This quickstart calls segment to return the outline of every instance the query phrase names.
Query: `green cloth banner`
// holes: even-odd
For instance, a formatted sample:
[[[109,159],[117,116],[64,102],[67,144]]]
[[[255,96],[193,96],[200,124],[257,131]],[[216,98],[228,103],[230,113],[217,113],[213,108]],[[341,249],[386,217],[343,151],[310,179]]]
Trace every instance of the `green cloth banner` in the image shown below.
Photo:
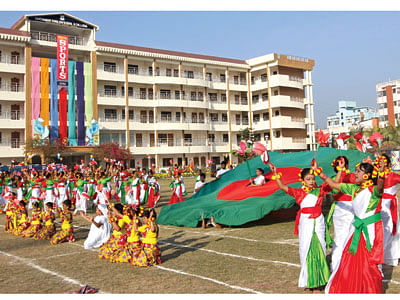
[[[68,141],[70,146],[77,146],[76,129],[76,120],[75,97],[75,61],[69,61],[68,64],[68,120]]]
[[[225,187],[237,181],[249,179],[249,173],[245,162],[234,169],[225,173],[221,178],[208,183],[196,194],[182,202],[163,207],[157,220],[158,224],[191,227],[197,227],[203,213],[205,218],[215,217],[215,222],[230,226],[236,226],[260,219],[271,212],[279,209],[292,207],[295,203],[295,199],[280,190],[268,196],[262,197],[252,197],[239,201],[235,201],[217,200],[218,193]],[[363,153],[357,150],[339,150],[331,148],[321,147],[317,154],[316,159],[320,167],[323,167],[324,173],[331,177],[335,174],[331,164],[334,159],[338,156],[343,155],[349,159],[350,165],[350,170],[354,171],[356,164],[362,161],[364,157]],[[271,162],[277,167],[295,167],[304,168],[309,167],[314,156],[315,151],[309,151],[290,153],[282,153],[274,151],[269,153]],[[266,174],[270,172],[270,168],[263,163],[259,156],[249,161],[251,176],[256,177],[256,168],[262,168]],[[300,181],[289,185],[296,188],[301,187]],[[322,181],[318,176],[317,183],[322,185]]]
[[[93,118],[93,103],[92,82],[92,63],[86,62],[84,64],[84,90],[85,108],[85,112],[86,126],[90,127],[91,126],[91,122]]]

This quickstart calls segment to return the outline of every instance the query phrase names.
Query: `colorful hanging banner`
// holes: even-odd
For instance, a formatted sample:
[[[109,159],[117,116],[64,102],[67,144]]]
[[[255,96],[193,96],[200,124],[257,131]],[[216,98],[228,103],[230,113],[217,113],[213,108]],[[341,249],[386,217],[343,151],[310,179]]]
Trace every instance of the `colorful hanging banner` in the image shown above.
[[[50,106],[50,138],[51,142],[52,142],[56,141],[54,140],[59,137],[59,127],[58,120],[59,122],[58,113],[58,99],[57,76],[57,60],[55,59],[51,59],[50,62],[50,70],[51,68],[50,77],[50,99],[51,97]]]
[[[392,151],[391,153],[392,157],[391,160],[392,166],[392,170],[395,171],[399,171],[400,169],[400,151]]]
[[[64,145],[68,145],[68,138],[67,117],[67,91],[65,88],[61,88],[59,92],[59,110],[60,130],[60,139]]]
[[[32,57],[31,62],[31,92],[32,116],[32,120],[39,118],[40,114],[40,58],[36,57]]]
[[[85,91],[84,89],[85,97],[85,112],[86,126],[91,126],[91,124],[93,117],[93,104],[92,83],[92,63],[86,62],[84,64],[84,81]]]
[[[68,121],[68,141],[70,146],[77,146],[76,129],[76,124],[75,101],[75,62],[73,61],[69,61],[68,66]]]
[[[68,36],[58,35],[57,36],[57,80],[59,81],[59,85],[66,85],[68,81]]]
[[[77,88],[77,106],[78,124],[78,128],[77,132],[78,138],[78,146],[84,146],[85,144],[85,132],[84,123],[85,113],[84,108],[85,110],[84,97],[84,81],[83,66],[83,62],[76,62],[77,78],[76,84]]]
[[[43,126],[49,126],[49,59],[47,58],[42,58],[40,59],[41,65],[41,82],[40,86],[41,90],[41,97],[40,116],[44,122]]]

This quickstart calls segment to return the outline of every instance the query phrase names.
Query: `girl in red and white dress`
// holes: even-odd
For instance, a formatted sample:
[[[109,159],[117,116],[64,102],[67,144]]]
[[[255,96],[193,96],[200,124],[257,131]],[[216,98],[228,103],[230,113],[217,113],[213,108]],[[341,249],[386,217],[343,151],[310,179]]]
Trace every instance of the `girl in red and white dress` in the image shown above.
[[[153,172],[150,168],[148,175],[149,193],[149,197],[147,205],[148,209],[149,208],[155,207],[160,198],[160,186],[156,178],[154,177]]]
[[[320,187],[316,186],[315,176],[322,172],[322,169],[315,169],[307,168],[303,169],[299,175],[303,184],[303,188],[294,188],[284,185],[280,179],[281,174],[277,174],[277,168],[271,164],[271,170],[274,174],[271,180],[276,180],[280,189],[296,199],[296,203],[301,207],[297,214],[296,221],[295,234],[299,235],[299,250],[301,266],[300,274],[298,282],[298,286],[317,293],[321,291],[328,281],[330,274],[329,268],[326,258],[325,225],[324,218],[321,209],[324,196],[332,190],[325,184]]]
[[[182,172],[178,171],[175,176],[173,180],[169,186],[173,192],[169,202],[168,205],[177,203],[183,201],[183,197],[187,195],[184,183],[183,177],[181,176]]]
[[[383,263],[383,227],[381,215],[381,198],[384,186],[384,180],[378,177],[378,185],[374,186],[372,179],[373,166],[368,163],[361,163],[356,167],[355,176],[355,184],[338,183],[321,172],[320,176],[331,188],[336,189],[345,194],[352,196],[353,220],[349,232],[345,241],[339,250],[341,254],[339,260],[334,269],[325,290],[326,293],[382,293],[382,282],[383,278],[380,265]]]
[[[384,232],[384,264],[390,266],[397,266],[400,256],[400,238],[398,204],[397,192],[398,192],[400,180],[400,175],[397,174],[391,171],[391,165],[390,158],[385,154],[378,157],[375,162],[375,167],[374,176],[376,176],[380,163],[385,167],[385,174],[377,174],[380,176],[386,177],[384,187],[384,191],[382,197],[382,208],[381,212]]]

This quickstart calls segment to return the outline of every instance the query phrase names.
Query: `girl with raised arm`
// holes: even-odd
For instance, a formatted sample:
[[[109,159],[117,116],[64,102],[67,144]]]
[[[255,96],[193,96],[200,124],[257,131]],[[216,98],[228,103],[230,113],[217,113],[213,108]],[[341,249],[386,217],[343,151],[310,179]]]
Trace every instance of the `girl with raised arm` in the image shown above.
[[[322,169],[315,170],[310,168],[303,169],[299,175],[302,181],[303,188],[294,188],[284,185],[280,179],[281,173],[277,174],[277,168],[271,164],[271,169],[274,174],[271,179],[276,181],[280,189],[296,199],[296,203],[301,207],[297,214],[296,221],[295,234],[299,234],[299,249],[301,268],[300,274],[298,282],[298,286],[312,291],[316,293],[320,292],[329,280],[330,273],[328,264],[326,260],[325,223],[321,210],[323,197],[332,190],[326,184],[319,187],[316,186],[315,176],[320,173]]]
[[[332,188],[337,190],[352,197],[352,205],[354,216],[347,238],[338,251],[341,253],[338,262],[333,270],[332,275],[326,287],[326,293],[382,293],[382,281],[383,277],[379,265],[383,263],[383,228],[381,216],[381,198],[384,186],[384,181],[382,177],[378,177],[378,183],[375,187],[372,180],[373,166],[368,163],[362,163],[356,166],[355,175],[355,184],[339,183],[328,177],[324,173],[320,173],[320,177]],[[318,168],[316,162],[313,166],[314,170]],[[383,172],[383,166],[379,171]]]

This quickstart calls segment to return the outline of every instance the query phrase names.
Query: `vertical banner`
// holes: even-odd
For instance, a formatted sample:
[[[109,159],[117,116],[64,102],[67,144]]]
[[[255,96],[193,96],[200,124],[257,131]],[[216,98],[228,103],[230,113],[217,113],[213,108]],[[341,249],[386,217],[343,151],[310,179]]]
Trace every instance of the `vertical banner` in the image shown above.
[[[50,106],[50,138],[51,142],[52,142],[56,141],[54,140],[59,137],[59,126],[58,121],[59,123],[58,112],[58,99],[57,76],[57,60],[55,59],[51,59],[50,62],[50,99],[51,97]]]
[[[77,132],[78,136],[78,146],[84,146],[85,144],[85,134],[84,121],[85,115],[84,108],[85,110],[84,97],[84,81],[83,66],[83,62],[76,62],[77,79],[76,83],[77,89],[77,106],[78,124],[78,128]]]
[[[86,126],[91,126],[91,122],[93,118],[93,104],[92,83],[92,63],[86,62],[84,64],[84,83],[85,89],[84,87],[85,97],[85,112]]]
[[[70,146],[77,146],[76,129],[76,122],[75,95],[75,62],[73,61],[69,61],[68,66],[68,141]]]
[[[65,85],[68,80],[68,37],[66,36],[61,35],[57,35],[57,80],[59,81],[59,85]]]
[[[36,57],[32,57],[31,62],[31,88],[32,110],[32,120],[35,120],[39,118],[40,114],[40,58]]]
[[[61,88],[59,92],[59,110],[60,130],[60,139],[64,145],[68,145],[68,137],[67,118],[67,104],[68,106],[67,99],[67,91],[65,88]]]
[[[49,123],[49,59],[47,58],[42,58],[40,59],[41,65],[41,82],[40,86],[41,90],[41,99],[40,116],[44,121],[43,125],[48,127]]]

